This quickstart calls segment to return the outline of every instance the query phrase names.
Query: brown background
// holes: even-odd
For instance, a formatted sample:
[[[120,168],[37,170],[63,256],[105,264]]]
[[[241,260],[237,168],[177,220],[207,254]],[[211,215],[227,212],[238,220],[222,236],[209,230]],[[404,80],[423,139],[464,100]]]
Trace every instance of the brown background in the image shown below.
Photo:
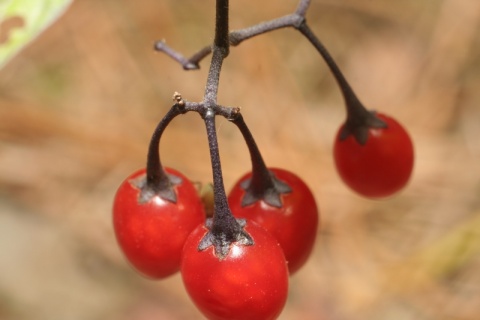
[[[381,201],[362,199],[344,186],[335,171],[331,152],[333,137],[344,116],[343,101],[328,69],[313,48],[294,30],[282,30],[250,40],[231,50],[221,77],[219,103],[240,107],[269,165],[290,169],[305,179],[315,193],[323,218],[316,249],[307,265],[291,281],[290,299],[280,319],[364,320],[453,319],[477,319],[480,312],[480,142],[480,57],[480,2],[473,0],[416,1],[372,0],[313,1],[307,16],[312,28],[326,44],[363,102],[371,108],[393,115],[406,126],[414,139],[416,154],[415,172],[409,186],[395,197]],[[77,0],[63,17],[0,72],[0,319],[5,320],[107,320],[196,319],[200,316],[185,293],[178,275],[157,283],[141,278],[126,264],[114,240],[111,224],[111,202],[117,186],[130,172],[144,165],[147,145],[154,127],[171,105],[172,92],[179,91],[190,101],[202,100],[208,60],[203,62],[201,71],[186,72],[171,59],[152,50],[153,41],[164,38],[173,47],[188,55],[212,41],[214,1]],[[198,115],[188,114],[175,120],[166,132],[161,145],[162,160],[199,182],[212,180],[204,126]],[[219,142],[227,189],[250,167],[248,153],[237,130],[224,119],[218,119]],[[231,1],[231,28],[240,28],[294,11],[297,1]]]

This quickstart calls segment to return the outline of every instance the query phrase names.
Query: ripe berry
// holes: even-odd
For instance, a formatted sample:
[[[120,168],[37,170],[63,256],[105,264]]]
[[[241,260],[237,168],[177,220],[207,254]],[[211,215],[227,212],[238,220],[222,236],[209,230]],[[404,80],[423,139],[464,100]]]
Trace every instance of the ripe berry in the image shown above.
[[[304,265],[311,253],[316,239],[318,224],[318,211],[313,194],[308,187],[299,177],[288,171],[276,168],[269,168],[270,173],[275,176],[275,179],[289,186],[289,192],[279,193],[280,201],[280,206],[274,206],[268,203],[263,198],[245,206],[242,202],[246,194],[245,183],[250,181],[252,174],[251,172],[242,177],[233,187],[228,197],[229,204],[235,217],[250,220],[255,222],[269,232],[277,239],[283,250],[287,261],[290,274],[295,273]]]
[[[250,221],[242,226],[253,242],[252,244],[241,241],[232,242],[226,255],[221,257],[217,255],[215,246],[211,245],[206,248],[199,249],[199,245],[206,235],[209,229],[203,225],[198,226],[187,239],[183,250],[181,268],[181,274],[186,290],[197,307],[208,319],[219,320],[234,320],[238,319],[261,320],[276,319],[281,312],[286,302],[288,291],[288,273],[285,258],[277,241],[267,231]]]
[[[372,198],[380,198],[389,196],[397,192],[407,184],[412,172],[414,160],[413,144],[407,132],[396,120],[378,112],[376,116],[385,123],[386,127],[369,127],[365,144],[361,144],[356,140],[354,135],[348,135],[342,139],[342,132],[344,132],[344,124],[339,130],[334,143],[334,157],[337,170],[344,182],[355,191],[364,196]]]
[[[141,189],[146,185],[146,176],[145,169],[141,169],[128,177],[120,186],[115,197],[113,209],[113,222],[115,234],[119,245],[126,258],[136,270],[145,276],[152,278],[164,278],[179,270],[181,253],[186,238],[197,225],[204,222],[205,215],[202,203],[193,184],[179,172],[169,168],[164,169],[173,182],[172,188],[176,195],[176,202],[164,199],[158,195],[147,192],[146,196],[141,194]]]

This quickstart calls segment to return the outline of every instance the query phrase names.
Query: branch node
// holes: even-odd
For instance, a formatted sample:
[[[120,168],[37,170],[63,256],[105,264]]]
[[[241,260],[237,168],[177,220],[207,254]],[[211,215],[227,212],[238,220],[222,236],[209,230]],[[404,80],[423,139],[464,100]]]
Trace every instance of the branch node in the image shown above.
[[[178,92],[174,92],[172,99],[179,107],[184,108],[185,106],[185,102],[182,97],[182,95]]]

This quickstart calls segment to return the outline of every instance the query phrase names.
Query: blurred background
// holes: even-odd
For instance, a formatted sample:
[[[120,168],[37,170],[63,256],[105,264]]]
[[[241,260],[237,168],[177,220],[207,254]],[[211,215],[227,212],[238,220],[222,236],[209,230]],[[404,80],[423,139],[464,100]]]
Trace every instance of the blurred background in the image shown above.
[[[478,319],[480,312],[480,90],[480,2],[475,0],[399,1],[314,0],[307,15],[309,23],[337,61],[362,101],[369,107],[395,116],[409,131],[414,141],[416,156],[414,174],[407,188],[394,197],[380,201],[366,200],[346,188],[335,171],[332,155],[332,140],[345,115],[341,94],[322,59],[300,34],[291,29],[280,30],[250,40],[233,49],[223,68],[219,97],[220,104],[240,107],[269,165],[287,168],[305,179],[315,194],[323,219],[314,253],[306,266],[291,279],[290,297],[280,319],[359,320],[407,320]],[[202,100],[209,58],[201,63],[202,70],[186,72],[171,58],[153,51],[153,42],[162,39],[187,56],[213,41],[214,1],[175,0],[77,0],[61,18],[0,72],[0,320],[106,320],[197,319],[202,318],[186,294],[178,274],[160,282],[143,279],[128,266],[116,245],[111,224],[111,203],[117,187],[128,174],[145,164],[147,146],[153,129],[172,104],[171,95],[178,90],[189,101]],[[195,113],[175,119],[162,138],[161,153],[164,164],[180,170],[194,181],[205,183],[212,181],[204,124]],[[248,152],[236,128],[220,117],[217,121],[221,156],[227,190],[250,167]],[[261,2],[231,1],[231,29],[238,29],[295,11],[297,0]]]

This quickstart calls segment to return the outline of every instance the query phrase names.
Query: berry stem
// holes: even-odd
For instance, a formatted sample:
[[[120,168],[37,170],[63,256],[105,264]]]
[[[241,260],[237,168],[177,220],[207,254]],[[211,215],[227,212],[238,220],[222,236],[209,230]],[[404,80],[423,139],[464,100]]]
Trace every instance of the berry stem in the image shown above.
[[[179,105],[175,104],[167,113],[154,130],[148,149],[146,169],[146,185],[142,188],[141,201],[147,201],[153,194],[157,194],[163,198],[172,202],[176,203],[176,194],[173,192],[171,178],[165,171],[161,163],[159,153],[159,146],[161,137],[165,129],[168,125],[175,117],[183,112]]]
[[[359,100],[336,63],[321,41],[320,41],[305,22],[300,25],[298,29],[310,42],[317,50],[321,55],[330,69],[336,80],[341,90],[343,96],[345,100],[346,105],[349,115],[351,114],[360,113],[364,112],[365,108]]]
[[[387,124],[375,116],[372,112],[368,111],[360,101],[355,93],[349,84],[333,58],[305,21],[296,28],[305,36],[321,55],[333,74],[339,86],[344,99],[347,113],[347,117],[344,132],[342,132],[341,139],[345,139],[348,135],[353,134],[358,142],[362,145],[364,145],[368,138],[368,128],[372,127],[381,128],[385,128]]]
[[[310,4],[311,0],[300,0],[298,6],[297,4],[296,14],[301,15],[299,16],[305,17],[307,11]]]
[[[287,185],[276,178],[268,169],[265,163],[258,147],[249,129],[244,120],[242,115],[239,112],[231,121],[236,125],[242,134],[249,150],[252,166],[252,175],[251,179],[246,181],[244,186],[243,186],[246,192],[244,197],[242,200],[242,206],[246,206],[260,200],[263,200],[269,204],[276,207],[282,207],[282,204],[280,194],[283,193],[291,192],[291,188]]]
[[[273,187],[273,183],[270,174],[261,154],[259,149],[254,139],[241,114],[238,114],[232,122],[236,125],[242,134],[245,141],[249,150],[250,155],[252,164],[252,179],[251,181],[252,191],[257,194],[262,194],[264,190]]]
[[[236,242],[246,245],[252,245],[254,240],[242,229],[245,225],[245,221],[237,221],[234,217],[229,207],[223,180],[215,123],[215,115],[225,113],[223,108],[217,105],[217,95],[221,68],[224,60],[228,56],[229,50],[229,35],[228,16],[229,0],[216,0],[216,13],[215,36],[212,58],[208,75],[204,98],[204,106],[202,114],[206,127],[209,146],[213,176],[214,202],[214,209],[213,218],[208,220],[206,225],[209,230],[199,243],[198,250],[204,250],[213,245],[215,253],[219,259],[223,259],[228,255],[231,243]],[[238,109],[232,108],[230,115],[238,113]]]
[[[215,36],[212,58],[208,75],[204,98],[205,107],[208,109],[216,106],[217,102],[217,96],[221,69],[224,59],[229,55],[229,43],[228,36],[229,32],[228,17],[229,0],[216,0],[216,13]]]
[[[229,0],[216,0],[216,15],[215,32],[214,45],[217,47],[226,49],[226,55],[228,55],[229,45]]]
[[[238,242],[245,245],[253,245],[253,239],[242,229],[245,225],[245,221],[235,219],[229,207],[224,185],[218,146],[215,124],[215,113],[210,109],[204,114],[204,119],[207,131],[213,175],[214,201],[214,212],[212,220],[207,220],[208,233],[203,237],[199,244],[198,249],[203,250],[211,246],[214,246],[215,253],[219,259],[223,259],[228,255],[231,243]]]
[[[207,131],[213,175],[214,197],[214,209],[213,224],[215,229],[216,224],[227,224],[227,229],[231,229],[229,225],[235,225],[236,223],[235,219],[234,219],[229,207],[224,185],[222,172],[215,123],[215,114],[208,110],[204,118]],[[225,230],[226,233],[230,233],[230,230]]]

